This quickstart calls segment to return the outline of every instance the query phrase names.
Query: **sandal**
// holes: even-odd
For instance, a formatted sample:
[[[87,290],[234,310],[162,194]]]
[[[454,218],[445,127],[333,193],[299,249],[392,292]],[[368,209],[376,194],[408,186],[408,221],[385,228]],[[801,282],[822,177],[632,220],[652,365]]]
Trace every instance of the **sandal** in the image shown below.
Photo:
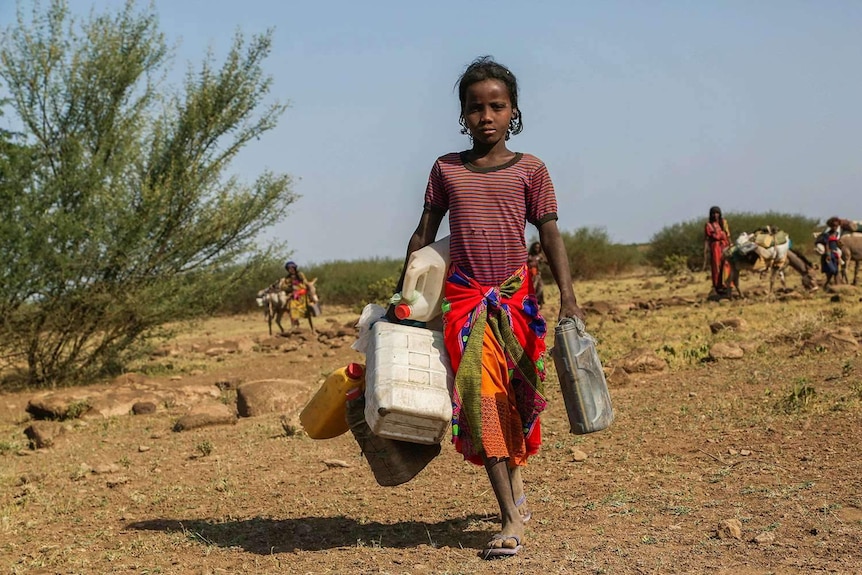
[[[505,541],[511,539],[516,541],[516,547],[487,547],[480,553],[481,557],[485,560],[500,558],[510,557],[518,554],[523,547],[521,543],[521,538],[515,535],[508,535],[496,534],[489,542],[489,544],[494,541]]]
[[[526,503],[526,494],[524,494],[514,503],[518,509],[520,514],[520,507]],[[532,514],[529,508],[525,514],[521,514],[522,523],[526,524],[531,518]],[[499,513],[496,518],[501,519],[501,515]]]
[[[526,503],[526,494],[523,494],[515,503],[516,507],[518,508],[520,514],[520,507]],[[522,521],[525,525],[531,518],[531,512],[528,508],[526,514],[521,514]]]

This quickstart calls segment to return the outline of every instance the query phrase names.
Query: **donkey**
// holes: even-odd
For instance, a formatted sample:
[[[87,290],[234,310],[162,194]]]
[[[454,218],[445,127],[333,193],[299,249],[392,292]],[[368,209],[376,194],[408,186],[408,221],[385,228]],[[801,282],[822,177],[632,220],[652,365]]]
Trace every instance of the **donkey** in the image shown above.
[[[285,332],[281,322],[282,317],[289,309],[290,301],[285,291],[278,289],[276,283],[258,292],[256,299],[258,306],[264,308],[264,316],[267,321],[270,335],[272,335],[272,323],[275,321],[281,333]],[[306,314],[311,332],[315,333],[313,322],[313,317],[320,315],[319,299],[317,295],[315,285],[317,278],[306,281],[307,289],[306,295],[307,307]]]
[[[812,273],[813,268],[802,254],[795,250],[791,250],[791,241],[788,235],[783,243],[766,248],[762,248],[746,251],[743,247],[753,242],[754,234],[748,234],[742,233],[737,241],[737,245],[725,249],[722,255],[722,260],[730,264],[730,280],[735,287],[740,298],[745,297],[740,287],[739,278],[740,269],[753,270],[757,261],[757,255],[763,258],[766,266],[763,272],[769,272],[769,295],[773,293],[774,280],[777,274],[783,287],[786,288],[786,283],[784,270],[789,266],[799,272],[802,277],[803,286],[809,290],[816,290],[817,286]]]
[[[859,267],[862,260],[862,233],[851,233],[849,234],[842,234],[840,241],[842,247],[843,257],[845,264],[845,280],[846,278],[846,265],[852,261],[854,264],[854,269],[852,285],[857,285]]]

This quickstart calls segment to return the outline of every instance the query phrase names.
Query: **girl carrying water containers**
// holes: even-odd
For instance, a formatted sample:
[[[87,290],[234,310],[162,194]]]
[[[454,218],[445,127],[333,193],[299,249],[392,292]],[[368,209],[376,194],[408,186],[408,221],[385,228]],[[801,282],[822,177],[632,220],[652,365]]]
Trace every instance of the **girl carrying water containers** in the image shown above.
[[[472,149],[439,156],[432,168],[424,197],[424,209],[416,229],[409,241],[405,266],[413,252],[434,242],[444,215],[449,214],[451,266],[446,280],[443,313],[445,344],[455,376],[452,428],[454,446],[467,460],[485,467],[500,508],[503,528],[487,544],[481,555],[486,559],[516,555],[524,542],[524,524],[530,517],[521,472],[529,456],[537,453],[541,442],[539,416],[547,404],[542,390],[545,373],[545,321],[540,314],[526,263],[525,225],[528,221],[538,229],[541,245],[561,294],[559,317],[585,317],[575,298],[566,250],[557,226],[557,203],[551,179],[543,162],[530,154],[510,151],[505,142],[523,129],[516,78],[512,72],[489,57],[481,57],[469,65],[458,81],[461,132],[471,137]],[[392,306],[386,314],[390,321],[398,321]],[[403,274],[396,289],[402,290]]]

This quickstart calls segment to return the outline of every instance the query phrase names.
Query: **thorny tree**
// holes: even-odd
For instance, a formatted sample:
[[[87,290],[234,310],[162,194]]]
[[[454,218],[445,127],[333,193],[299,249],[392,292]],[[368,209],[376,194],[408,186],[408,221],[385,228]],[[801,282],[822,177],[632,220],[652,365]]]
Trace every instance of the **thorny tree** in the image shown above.
[[[164,82],[171,55],[152,8],[139,11],[131,0],[121,10],[92,15],[81,24],[72,19],[65,1],[55,0],[45,7],[38,3],[29,14],[19,7],[17,23],[3,31],[0,44],[0,80],[8,97],[0,105],[7,129],[0,136],[0,368],[20,367],[26,384],[36,386],[66,384],[119,371],[168,322],[192,318],[210,311],[233,285],[268,255],[258,248],[254,240],[263,229],[281,219],[295,198],[288,175],[265,172],[248,184],[226,172],[242,147],[274,127],[286,105],[266,102],[271,82],[261,66],[272,45],[270,32],[247,40],[238,34],[222,64],[210,56],[196,69],[190,69],[182,86],[172,91]]]

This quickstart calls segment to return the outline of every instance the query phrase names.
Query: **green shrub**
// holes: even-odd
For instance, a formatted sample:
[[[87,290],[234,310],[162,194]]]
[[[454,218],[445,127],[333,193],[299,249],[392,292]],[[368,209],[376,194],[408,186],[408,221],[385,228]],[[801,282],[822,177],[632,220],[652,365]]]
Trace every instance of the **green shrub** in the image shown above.
[[[309,266],[305,272],[308,278],[318,277],[317,292],[322,304],[349,305],[359,307],[373,301],[380,303],[387,300],[392,296],[404,261],[390,258],[375,258],[365,260],[328,262]]]
[[[611,242],[606,230],[599,228],[588,228],[584,227],[571,232],[560,232],[565,245],[573,279],[592,279],[596,277],[614,275],[626,272],[643,263],[643,258],[636,245],[615,244]],[[553,282],[550,271],[546,269],[543,273],[543,277],[546,281]]]
[[[674,254],[665,257],[661,267],[662,272],[669,278],[676,277],[682,275],[687,275],[691,273],[686,256],[679,254]]]

